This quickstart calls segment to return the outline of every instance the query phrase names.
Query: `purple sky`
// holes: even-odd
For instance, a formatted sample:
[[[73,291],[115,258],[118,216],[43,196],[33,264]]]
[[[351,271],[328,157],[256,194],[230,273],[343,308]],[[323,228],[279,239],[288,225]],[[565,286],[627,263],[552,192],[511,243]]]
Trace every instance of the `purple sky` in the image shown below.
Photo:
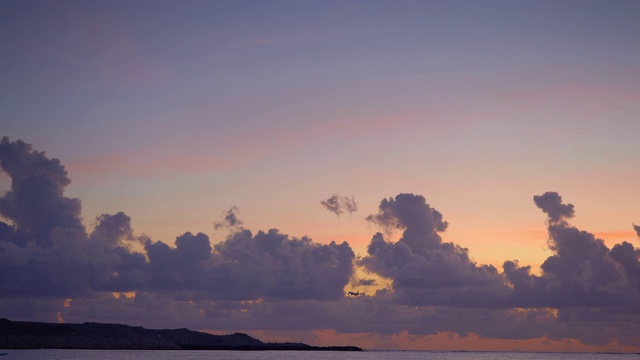
[[[152,327],[185,327],[219,332],[246,331],[267,338],[295,338],[318,344],[342,342],[381,348],[640,351],[640,268],[638,243],[640,216],[640,61],[640,2],[625,1],[8,1],[0,2],[0,136],[0,221],[0,316],[18,320],[119,322]],[[356,298],[345,296],[351,289],[366,293]]]

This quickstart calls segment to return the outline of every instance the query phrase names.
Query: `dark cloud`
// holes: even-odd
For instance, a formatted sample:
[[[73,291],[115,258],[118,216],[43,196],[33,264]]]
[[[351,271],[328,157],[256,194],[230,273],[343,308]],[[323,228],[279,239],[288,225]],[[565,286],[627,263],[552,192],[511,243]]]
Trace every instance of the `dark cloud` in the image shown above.
[[[404,332],[414,335],[431,335],[447,331],[465,336],[474,333],[486,338],[509,339],[533,339],[545,336],[551,339],[577,339],[588,344],[600,345],[614,341],[624,345],[635,345],[638,340],[637,328],[640,324],[640,314],[623,314],[596,308],[568,308],[559,310],[548,308],[487,309],[440,306],[398,306],[389,294],[380,296],[362,296],[331,301],[303,300],[295,301],[224,301],[190,300],[176,301],[174,294],[139,292],[135,298],[115,297],[107,294],[91,300],[80,299],[72,301],[72,306],[62,309],[64,317],[68,322],[95,321],[130,322],[150,327],[165,327],[169,323],[196,329],[222,329],[226,331],[279,330],[306,331],[320,329],[334,329],[340,333],[376,333],[392,335]]]
[[[233,229],[234,228],[241,228],[243,223],[237,216],[238,208],[233,205],[226,213],[223,221],[214,223],[214,229],[217,230],[224,227]]]
[[[319,244],[306,237],[293,237],[274,230],[253,232],[242,227],[235,206],[227,211],[220,226],[230,229],[227,239],[213,245],[206,234],[186,232],[175,239],[175,245],[134,235],[131,218],[122,212],[97,215],[91,233],[82,225],[80,200],[65,197],[64,192],[70,181],[63,165],[21,141],[11,142],[5,137],[0,142],[0,166],[11,177],[11,188],[0,199],[0,214],[7,222],[0,222],[0,316],[23,320],[56,321],[59,316],[70,322],[97,321],[131,323],[155,327],[185,327],[226,330],[300,330],[333,329],[339,332],[376,332],[389,335],[405,331],[415,335],[436,334],[443,331],[505,339],[547,338],[552,339],[575,338],[587,344],[602,344],[616,341],[622,344],[637,344],[640,314],[640,249],[625,241],[610,248],[593,234],[573,227],[568,221],[574,214],[573,204],[563,204],[561,196],[553,191],[534,197],[535,204],[547,214],[548,245],[551,255],[542,263],[540,276],[516,260],[504,262],[502,274],[492,266],[475,263],[466,249],[441,239],[449,224],[421,195],[402,194],[381,201],[377,212],[366,219],[388,231],[401,230],[400,240],[393,242],[380,232],[372,236],[365,256],[357,260],[348,242]],[[390,287],[356,297],[344,297],[345,286],[375,286],[375,279],[359,279],[354,276],[354,264],[390,282]],[[325,207],[337,214],[356,211],[354,199],[336,195],[322,202]],[[116,295],[121,292],[135,292],[135,296]]]
[[[631,244],[626,241],[615,245],[607,255],[618,264],[622,266],[624,276],[630,283],[630,285],[635,285],[636,291],[640,291],[640,249],[636,248]]]
[[[51,246],[40,246],[36,243],[28,243],[24,248],[7,241],[0,243],[0,267],[1,271],[0,286],[3,296],[64,297],[93,296],[100,291],[129,291],[134,290],[144,283],[144,274],[146,270],[146,260],[143,254],[130,251],[122,241],[127,241],[127,235],[119,232],[123,230],[122,227],[116,230],[113,221],[121,216],[101,215],[97,220],[98,224],[91,237],[87,237],[84,231],[67,228],[54,228],[49,237]]]
[[[637,236],[640,237],[640,225],[633,224],[633,227],[636,232]]]
[[[342,196],[337,194],[333,194],[332,196],[326,199],[321,201],[321,204],[328,210],[334,213],[339,216],[345,212],[352,213],[357,211],[357,205],[353,196],[350,197],[346,196]]]
[[[97,218],[95,231],[89,237],[80,218],[81,206],[79,199],[71,199],[64,196],[65,187],[70,183],[66,170],[58,160],[47,158],[44,152],[37,151],[22,141],[11,142],[5,136],[0,142],[0,166],[11,177],[11,189],[0,198],[0,212],[10,223],[0,223],[0,297],[61,297],[94,296],[96,292],[111,289],[132,290],[142,279],[145,259],[143,254],[134,253],[122,246],[122,242],[133,237],[129,219],[125,214],[102,215]]]
[[[176,245],[175,249],[161,241],[153,242],[149,239],[145,245],[145,250],[149,260],[148,265],[148,281],[147,285],[150,289],[161,290],[206,290],[210,285],[206,283],[209,279],[209,270],[212,258],[212,249],[208,236],[202,233],[194,234],[188,232],[176,238]]]
[[[443,242],[439,233],[445,231],[448,225],[443,219],[442,214],[430,206],[422,196],[411,194],[400,194],[393,198],[385,199],[379,204],[379,214],[369,215],[366,219],[385,228],[403,229],[402,237],[396,243],[387,241],[381,233],[374,235],[368,247],[368,255],[359,262],[369,271],[392,280],[393,289],[399,301],[414,305],[443,305],[476,307],[504,305],[508,292],[505,280],[492,265],[478,265],[470,259],[467,249],[451,243]]]
[[[505,274],[514,287],[513,296],[515,304],[519,306],[533,306],[563,308],[570,307],[625,307],[640,301],[640,289],[639,285],[640,273],[639,251],[626,241],[609,249],[602,240],[597,238],[591,233],[577,229],[564,221],[573,215],[573,205],[563,205],[559,194],[548,192],[542,195],[534,197],[535,204],[549,215],[548,228],[549,236],[548,245],[553,254],[541,264],[542,276],[531,275],[529,266],[520,267],[516,261],[506,261],[503,267]]]
[[[100,292],[135,291],[167,291],[180,290],[189,296],[212,299],[313,299],[328,300],[342,297],[344,287],[352,277],[354,254],[347,243],[316,244],[309,238],[292,238],[274,229],[254,235],[249,231],[242,228],[235,206],[226,213],[225,223],[232,231],[229,238],[213,247],[207,235],[187,232],[176,239],[174,247],[159,241],[134,236],[130,217],[122,212],[101,215],[96,218],[94,229],[89,236],[81,222],[79,200],[64,197],[64,187],[70,183],[65,170],[58,160],[51,160],[22,141],[12,143],[4,137],[0,145],[0,157],[2,168],[11,178],[13,188],[2,197],[2,213],[11,223],[0,222],[0,297],[97,297]],[[139,253],[136,244],[144,244]]]
[[[25,246],[24,240],[35,241],[42,246],[51,247],[50,233],[56,228],[67,228],[84,231],[80,215],[81,209],[80,199],[63,197],[64,188],[71,183],[65,169],[58,159],[50,159],[46,157],[45,153],[34,150],[32,146],[22,141],[10,142],[6,136],[0,140],[0,166],[11,178],[11,190],[5,193],[0,199],[0,214],[14,223],[16,232],[19,236],[17,243]],[[27,239],[27,233],[33,237]]]
[[[149,261],[149,288],[159,290],[177,290],[196,291],[199,298],[236,300],[277,299],[316,299],[325,300],[336,299],[344,296],[343,289],[352,277],[354,253],[346,242],[339,244],[333,242],[327,245],[315,244],[308,238],[292,238],[273,229],[266,232],[260,231],[254,236],[249,230],[243,229],[232,234],[224,241],[217,244],[212,248],[207,235],[186,233],[176,240],[176,247],[172,248],[163,242],[147,242],[145,248]]]
[[[534,196],[534,201],[537,207],[538,207],[549,216],[549,221],[553,223],[562,221],[574,217],[574,206],[571,204],[563,204],[561,196],[556,192],[546,192],[541,195]]]
[[[308,238],[291,238],[273,229],[267,232],[259,231],[255,236],[248,230],[239,231],[223,242],[216,244],[215,249],[223,261],[218,270],[225,275],[228,288],[231,292],[247,298],[265,297],[279,299],[320,299],[324,300],[341,298],[344,294],[343,289],[348,283],[353,273],[353,263],[355,255],[347,242],[340,244],[333,242],[327,245],[315,244]],[[240,295],[245,291],[247,295]]]
[[[375,279],[360,279],[357,283],[357,285],[364,286],[373,286],[377,285],[377,283]]]
[[[107,214],[102,214],[96,218],[96,225],[91,235],[91,240],[102,243],[110,247],[114,247],[126,240],[134,240],[133,231],[131,225],[131,218],[121,211],[113,215]]]
[[[403,243],[407,243],[413,252],[419,252],[430,246],[438,246],[441,242],[441,238],[438,233],[443,232],[447,229],[448,223],[444,221],[441,213],[429,206],[423,196],[411,194],[400,194],[393,198],[383,199],[379,205],[379,213],[367,216],[365,219],[386,229],[391,228],[400,229],[404,230],[403,237]]]

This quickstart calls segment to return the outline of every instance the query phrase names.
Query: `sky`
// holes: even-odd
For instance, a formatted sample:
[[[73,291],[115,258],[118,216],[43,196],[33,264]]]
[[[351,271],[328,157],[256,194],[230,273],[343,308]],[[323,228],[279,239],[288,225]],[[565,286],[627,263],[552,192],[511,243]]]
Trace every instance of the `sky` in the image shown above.
[[[187,328],[215,333],[246,332],[268,341],[302,341],[316,345],[355,345],[373,349],[576,351],[640,352],[640,225],[640,141],[640,3],[636,1],[376,1],[55,1],[9,0],[0,3],[0,317],[16,320],[60,322],[112,322],[156,328]]]

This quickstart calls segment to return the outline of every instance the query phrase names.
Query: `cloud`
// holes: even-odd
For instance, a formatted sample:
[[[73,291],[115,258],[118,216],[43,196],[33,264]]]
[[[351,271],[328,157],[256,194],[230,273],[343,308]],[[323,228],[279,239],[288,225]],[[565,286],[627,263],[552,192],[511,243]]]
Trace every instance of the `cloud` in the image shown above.
[[[5,137],[0,142],[0,166],[11,178],[11,189],[0,197],[0,213],[7,222],[0,221],[0,316],[28,320],[54,321],[59,317],[68,322],[99,321],[131,323],[154,327],[186,327],[227,331],[332,329],[339,332],[426,335],[449,332],[465,336],[472,334],[497,339],[570,338],[589,344],[601,345],[606,343],[637,344],[640,318],[640,249],[625,241],[608,248],[601,239],[568,223],[575,211],[572,204],[564,204],[559,193],[549,192],[534,197],[534,202],[547,216],[549,257],[542,263],[540,275],[532,274],[531,267],[514,260],[505,261],[501,272],[492,266],[475,263],[466,249],[441,238],[449,226],[443,215],[418,194],[402,194],[380,201],[377,212],[365,218],[382,229],[403,231],[395,243],[381,233],[373,234],[365,256],[357,258],[348,242],[319,244],[306,237],[292,237],[275,229],[253,232],[243,227],[234,206],[226,212],[220,226],[231,229],[227,238],[213,245],[206,234],[187,232],[176,238],[175,246],[135,234],[131,218],[123,212],[98,215],[90,232],[82,224],[80,200],[66,197],[63,192],[71,182],[63,165],[19,140],[12,143]],[[382,286],[378,283],[390,283],[389,287],[356,297],[344,297],[345,286]],[[354,274],[357,266],[384,279],[377,283],[373,278],[359,279]],[[349,212],[337,194],[326,200],[327,205],[338,204],[337,210]],[[116,295],[123,292],[135,293],[128,296]]]
[[[549,249],[553,254],[541,265],[542,276],[532,275],[530,266],[520,266],[517,261],[505,261],[502,274],[491,265],[479,265],[472,261],[467,250],[452,243],[443,242],[440,234],[445,231],[448,225],[443,219],[442,214],[428,204],[422,196],[411,194],[403,194],[381,201],[378,214],[367,216],[367,220],[384,227],[404,230],[398,242],[389,242],[381,232],[374,235],[367,249],[368,255],[362,258],[359,264],[369,271],[392,281],[391,287],[394,303],[423,306],[450,306],[468,308],[554,308],[561,309],[587,307],[613,309],[618,312],[637,314],[640,309],[636,305],[640,299],[640,250],[625,241],[610,249],[592,234],[573,227],[566,221],[574,215],[574,205],[563,203],[559,194],[548,192],[534,198],[534,203],[548,215]]]
[[[229,287],[233,289],[248,291],[255,294],[253,298],[262,297],[281,299],[317,299],[326,300],[344,297],[344,288],[348,283],[353,273],[353,262],[355,255],[347,242],[340,244],[333,242],[327,245],[315,244],[308,238],[291,238],[275,229],[265,232],[260,231],[254,236],[248,229],[235,233],[222,243],[216,244],[215,249],[225,261],[220,268],[231,277]]]
[[[254,300],[259,298],[280,299],[336,299],[344,296],[343,289],[352,276],[355,255],[348,243],[315,244],[310,238],[292,238],[274,229],[254,235],[242,227],[234,206],[226,213],[225,222],[233,231],[226,240],[212,246],[207,234],[186,232],[177,238],[174,248],[162,242],[134,236],[130,217],[121,212],[96,217],[94,230],[88,235],[80,219],[80,200],[64,197],[64,189],[70,182],[65,169],[57,159],[48,159],[44,153],[33,150],[31,146],[19,140],[14,143],[3,137],[0,146],[0,166],[12,179],[12,188],[1,199],[1,214],[13,223],[0,222],[0,297],[75,297],[93,298],[104,292],[143,291],[183,291],[185,295],[208,299]],[[144,244],[143,252],[135,252],[136,244]]]
[[[339,216],[343,213],[346,212],[351,214],[357,211],[357,205],[353,196],[350,197],[346,196],[341,196],[337,194],[333,194],[332,196],[326,199],[321,201],[321,205],[323,205],[329,211],[334,213]]]
[[[639,258],[640,250],[633,247],[630,243],[624,242],[609,249],[601,239],[597,239],[594,235],[571,226],[565,219],[572,217],[574,212],[571,204],[563,205],[558,193],[548,192],[542,195],[534,197],[534,201],[548,216],[548,247],[554,253],[541,264],[542,276],[531,275],[529,266],[520,267],[516,261],[506,261],[503,266],[505,274],[514,287],[513,292],[514,301],[519,306],[536,306],[561,308],[572,307],[628,307],[640,301],[640,262]]]
[[[357,285],[364,286],[373,286],[377,285],[377,283],[375,279],[360,279],[357,283]]]
[[[11,178],[11,190],[5,193],[0,199],[0,214],[14,223],[16,232],[14,240],[23,246],[29,241],[35,241],[46,248],[51,246],[50,234],[56,228],[65,228],[84,231],[80,215],[81,209],[80,199],[74,198],[63,197],[64,188],[71,182],[64,167],[58,159],[48,159],[45,153],[36,151],[28,144],[20,140],[12,143],[6,136],[0,140],[0,166]]]
[[[224,227],[231,228],[235,228],[242,227],[242,222],[237,215],[238,209],[236,206],[232,206],[226,213],[223,221],[217,222],[214,225],[214,229],[217,230]]]
[[[91,240],[104,243],[112,247],[117,246],[122,240],[134,240],[133,231],[131,225],[131,218],[121,211],[113,215],[107,214],[102,214],[96,218],[96,225],[91,235]]]
[[[555,223],[574,216],[574,206],[571,204],[562,204],[562,197],[556,192],[546,192],[543,194],[538,196],[534,196],[534,202],[543,212],[548,213],[549,221]]]
[[[378,214],[368,215],[367,220],[386,228],[403,229],[402,237],[395,243],[387,241],[381,233],[375,234],[368,246],[368,256],[361,259],[360,263],[366,270],[392,280],[392,286],[399,302],[413,305],[444,305],[470,307],[487,307],[503,306],[507,298],[508,290],[503,277],[492,265],[478,265],[469,258],[468,250],[452,243],[443,242],[439,234],[445,231],[448,225],[440,212],[430,206],[422,196],[411,194],[399,194],[394,198],[384,199],[380,202]]]
[[[640,237],[640,225],[637,225],[633,224],[633,227],[636,232],[637,236]]]
[[[149,288],[155,290],[183,290],[196,292],[199,298],[231,300],[286,299],[293,300],[308,299],[331,300],[344,296],[343,290],[353,274],[353,260],[355,256],[347,242],[340,244],[333,242],[327,245],[315,244],[308,238],[292,238],[274,229],[253,235],[250,230],[241,229],[231,234],[226,240],[211,247],[208,236],[201,233],[194,235],[188,232],[177,238],[175,249],[160,241],[154,242],[148,241],[144,246],[149,259]]]
[[[477,334],[484,338],[503,339],[534,339],[545,337],[552,339],[578,339],[584,343],[600,345],[615,341],[624,345],[637,345],[638,340],[637,327],[640,323],[640,316],[586,308],[571,308],[560,311],[551,308],[503,309],[462,308],[445,306],[397,306],[389,296],[364,296],[327,301],[310,300],[288,301],[237,301],[175,300],[175,294],[162,292],[140,292],[133,298],[118,297],[103,295],[95,299],[73,299],[71,306],[66,308],[59,307],[67,322],[95,321],[130,322],[150,327],[165,327],[167,322],[195,329],[221,329],[227,331],[277,331],[281,330],[300,331],[310,331],[318,329],[334,329],[339,333],[374,333],[390,335],[406,332],[412,335],[428,335],[449,332],[465,336]]]
[[[195,291],[208,289],[207,281],[209,277],[208,271],[209,265],[213,259],[212,248],[208,236],[202,233],[194,234],[187,232],[176,238],[176,247],[172,248],[161,241],[153,242],[149,239],[145,244],[145,251],[149,260],[148,266],[146,287],[153,290],[190,290]]]

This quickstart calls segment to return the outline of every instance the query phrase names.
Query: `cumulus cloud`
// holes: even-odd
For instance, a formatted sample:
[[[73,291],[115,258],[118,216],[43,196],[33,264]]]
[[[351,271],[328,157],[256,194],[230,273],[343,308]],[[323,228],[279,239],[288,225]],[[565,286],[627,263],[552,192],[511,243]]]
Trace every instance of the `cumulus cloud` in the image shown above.
[[[108,246],[112,247],[116,246],[122,242],[127,240],[131,241],[136,239],[133,235],[133,231],[131,225],[131,218],[122,212],[119,212],[113,215],[109,214],[102,214],[96,218],[96,225],[93,232],[91,234],[90,238],[95,241],[104,243]]]
[[[534,196],[534,203],[544,212],[548,215],[549,222],[555,223],[574,217],[574,206],[571,204],[563,204],[561,196],[556,192],[546,192],[543,194]]]
[[[230,229],[242,227],[243,222],[239,218],[237,214],[239,209],[235,206],[233,206],[225,214],[224,221],[216,222],[214,225],[214,229],[217,230],[221,228],[230,228]]]
[[[64,228],[84,231],[80,215],[81,209],[80,199],[64,197],[63,193],[66,186],[70,184],[70,180],[64,167],[58,159],[48,159],[45,153],[34,150],[32,146],[22,141],[10,142],[6,136],[0,140],[0,166],[11,178],[11,190],[5,193],[0,199],[0,214],[14,223],[16,232],[10,239],[24,247],[28,241],[34,241],[47,248],[52,246],[50,235],[55,228]]]
[[[5,136],[0,142],[0,167],[11,177],[11,189],[0,198],[0,212],[10,223],[0,222],[0,297],[21,296],[51,297],[92,296],[97,291],[108,288],[127,288],[133,284],[123,278],[139,271],[144,259],[143,255],[130,252],[119,244],[120,240],[131,235],[129,220],[124,214],[98,216],[96,230],[89,237],[82,223],[80,200],[64,197],[64,191],[70,180],[64,167],[58,159],[49,159],[44,152],[37,151],[23,141],[10,142]]]
[[[514,260],[504,262],[501,273],[491,265],[476,264],[468,250],[441,238],[449,226],[443,215],[419,195],[402,194],[380,201],[378,212],[365,218],[383,229],[403,232],[395,243],[382,233],[373,234],[365,256],[357,259],[348,242],[319,244],[306,237],[292,237],[275,229],[253,232],[243,227],[234,206],[226,212],[220,226],[231,230],[226,239],[213,245],[206,234],[186,232],[175,239],[175,245],[135,235],[131,218],[123,212],[97,215],[90,233],[82,224],[80,200],[66,197],[63,192],[71,182],[63,165],[21,141],[11,142],[5,137],[0,142],[0,166],[11,178],[11,187],[0,199],[0,268],[0,317],[28,320],[55,321],[59,316],[69,322],[100,321],[132,323],[155,327],[185,327],[229,331],[334,329],[338,332],[377,332],[390,335],[405,331],[415,335],[434,334],[444,331],[503,339],[550,338],[576,338],[585,343],[598,344],[614,341],[624,344],[637,344],[640,318],[640,250],[627,241],[610,247],[591,233],[576,228],[568,222],[574,215],[574,205],[564,204],[559,193],[549,192],[534,197],[534,202],[547,216],[549,255],[536,276],[531,267]],[[380,286],[373,278],[359,279],[353,275],[355,265],[390,282],[390,286],[358,297],[344,297],[345,286]],[[337,214],[357,210],[354,199],[335,195],[322,202],[326,208]],[[134,296],[113,294],[134,291]]]
[[[616,245],[610,250],[602,240],[597,238],[591,233],[577,229],[565,220],[573,215],[573,204],[563,204],[559,193],[548,192],[542,195],[534,197],[534,201],[548,216],[548,247],[554,253],[541,264],[542,276],[530,275],[530,266],[521,266],[515,261],[506,261],[503,266],[505,274],[514,287],[513,296],[515,303],[521,306],[537,306],[563,308],[570,307],[624,307],[637,303],[640,298],[640,289],[638,281],[640,274],[639,250],[629,243],[625,242]]]
[[[215,249],[223,262],[219,268],[219,274],[226,276],[220,282],[225,282],[230,294],[239,294],[235,298],[255,298],[262,297],[280,299],[317,299],[326,300],[344,297],[343,289],[348,283],[353,273],[353,263],[355,255],[347,242],[339,244],[332,242],[328,245],[314,244],[309,237],[292,238],[273,228],[267,232],[260,231],[254,235],[248,230],[240,231],[230,236],[226,241],[216,244]]]
[[[151,289],[162,290],[178,290],[197,291],[199,298],[236,300],[277,299],[318,299],[323,300],[336,299],[343,296],[343,289],[353,274],[353,260],[355,256],[347,242],[340,244],[333,242],[327,245],[315,244],[308,238],[292,238],[274,229],[253,235],[250,230],[243,229],[230,235],[226,240],[212,247],[207,236],[201,233],[195,235],[187,232],[176,240],[176,247],[172,248],[161,241],[156,242],[148,241],[144,247],[149,258],[149,285]]]
[[[359,262],[369,271],[392,280],[393,289],[399,301],[413,305],[443,305],[476,307],[481,306],[502,306],[506,300],[508,289],[503,278],[492,265],[477,265],[469,256],[468,250],[452,243],[443,242],[440,233],[445,231],[448,225],[440,212],[430,206],[422,196],[411,194],[399,194],[395,198],[383,199],[380,204],[378,214],[369,215],[366,219],[385,228],[391,227],[403,230],[402,237],[396,242],[390,242],[380,233],[375,234],[368,246],[368,255]]]
[[[359,261],[367,270],[392,281],[394,301],[412,305],[426,305],[470,307],[542,307],[547,308],[592,307],[616,308],[620,311],[637,313],[637,307],[632,307],[640,298],[640,250],[627,242],[623,242],[610,249],[592,234],[573,227],[566,221],[574,215],[574,205],[564,204],[559,194],[548,192],[534,198],[534,203],[546,213],[549,236],[548,247],[552,253],[541,266],[542,276],[532,275],[530,266],[521,266],[517,260],[504,262],[502,274],[491,265],[478,265],[470,258],[468,250],[452,243],[443,242],[441,235],[448,226],[440,212],[430,206],[422,196],[411,194],[403,194],[381,201],[378,213],[368,216],[368,220],[383,227],[404,230],[398,242],[391,242],[381,233],[375,234],[368,246],[368,254]]]
[[[637,236],[640,237],[640,225],[633,224],[633,227],[636,232]]]
[[[0,297],[96,297],[102,292],[155,291],[183,291],[183,295],[209,299],[249,300],[262,298],[277,299],[336,299],[343,296],[343,289],[352,276],[355,255],[348,243],[317,244],[308,238],[293,238],[274,229],[253,235],[250,231],[242,228],[235,206],[226,213],[225,224],[233,230],[227,239],[213,246],[206,234],[187,232],[176,238],[175,248],[163,242],[134,236],[130,217],[122,212],[98,215],[94,230],[88,235],[80,219],[80,200],[64,197],[64,189],[70,182],[65,169],[58,160],[49,158],[22,141],[11,142],[5,136],[0,143],[0,166],[12,179],[12,188],[1,199],[0,213],[11,222],[0,222]],[[142,252],[135,252],[134,242],[144,244]]]
[[[357,211],[357,205],[353,196],[350,197],[346,196],[342,196],[334,193],[331,197],[321,201],[321,205],[331,212],[339,216],[343,213],[352,213]]]

